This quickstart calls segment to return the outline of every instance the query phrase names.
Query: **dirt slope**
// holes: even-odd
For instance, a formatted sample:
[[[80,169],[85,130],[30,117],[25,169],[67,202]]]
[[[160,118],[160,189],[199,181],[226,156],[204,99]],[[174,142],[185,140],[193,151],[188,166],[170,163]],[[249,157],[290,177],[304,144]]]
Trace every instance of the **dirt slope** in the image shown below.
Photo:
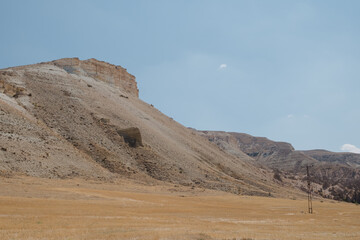
[[[107,180],[120,177],[139,179],[146,181],[163,181],[176,183],[188,186],[197,186],[242,194],[268,195],[269,191],[274,194],[287,190],[272,180],[272,175],[266,170],[250,164],[251,158],[244,154],[233,156],[220,149],[202,137],[195,131],[186,128],[160,112],[152,106],[140,100],[134,76],[128,74],[124,68],[93,59],[82,61],[76,58],[69,58],[43,63],[0,70],[0,170],[2,175],[9,176],[20,173],[31,176],[55,178],[64,178],[76,176],[84,178],[97,178]]]

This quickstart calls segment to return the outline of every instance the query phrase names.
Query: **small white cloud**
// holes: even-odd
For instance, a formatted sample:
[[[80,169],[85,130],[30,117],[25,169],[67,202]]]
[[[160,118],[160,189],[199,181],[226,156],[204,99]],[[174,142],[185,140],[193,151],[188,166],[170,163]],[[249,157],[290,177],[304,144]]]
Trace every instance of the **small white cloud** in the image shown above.
[[[341,148],[342,152],[343,151],[354,153],[360,153],[360,149],[355,146],[351,144],[344,144]]]
[[[288,113],[287,118],[291,119],[289,118],[294,118],[294,115],[293,114],[289,114]]]
[[[223,69],[227,68],[227,64],[220,64],[219,68],[220,70]]]

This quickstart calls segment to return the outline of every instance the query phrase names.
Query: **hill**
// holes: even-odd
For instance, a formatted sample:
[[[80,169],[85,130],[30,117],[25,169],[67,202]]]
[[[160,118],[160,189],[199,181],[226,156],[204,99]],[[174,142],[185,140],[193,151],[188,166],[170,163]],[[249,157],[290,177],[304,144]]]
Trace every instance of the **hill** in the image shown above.
[[[48,62],[0,70],[0,174],[8,177],[20,174],[36,177],[49,178],[74,178],[97,179],[103,181],[112,181],[117,178],[127,178],[147,182],[167,182],[189,186],[221,190],[238,194],[275,195],[291,191],[288,187],[282,186],[274,180],[271,171],[253,165],[249,156],[240,153],[235,156],[224,151],[200,136],[198,132],[188,129],[165,115],[149,104],[139,99],[135,77],[127,72],[124,68],[94,59],[80,60],[75,57]]]
[[[293,186],[306,191],[304,183],[306,179],[306,166],[311,166],[311,180],[315,183],[313,186],[316,193],[324,197],[353,202],[360,202],[360,170],[359,165],[360,154],[346,153],[335,153],[323,150],[300,151],[296,151],[291,144],[283,142],[275,142],[263,137],[255,137],[247,134],[230,132],[204,131],[199,131],[202,136],[213,142],[226,152],[235,156],[241,157],[244,152],[252,159],[253,163],[262,166],[266,166],[274,170],[274,175],[277,179],[281,180],[286,178],[294,180]]]

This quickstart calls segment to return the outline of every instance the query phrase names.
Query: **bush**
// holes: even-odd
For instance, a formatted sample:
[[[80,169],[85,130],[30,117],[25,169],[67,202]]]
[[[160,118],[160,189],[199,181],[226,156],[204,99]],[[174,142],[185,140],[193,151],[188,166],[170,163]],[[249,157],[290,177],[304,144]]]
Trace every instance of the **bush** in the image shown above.
[[[277,170],[274,174],[273,178],[274,176],[274,180],[275,179],[281,182],[282,182],[282,179],[278,171]]]

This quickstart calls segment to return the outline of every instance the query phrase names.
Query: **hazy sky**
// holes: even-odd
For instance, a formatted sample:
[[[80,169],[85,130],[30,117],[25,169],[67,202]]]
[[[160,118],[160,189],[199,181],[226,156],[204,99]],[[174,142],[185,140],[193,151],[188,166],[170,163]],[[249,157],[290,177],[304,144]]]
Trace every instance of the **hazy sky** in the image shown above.
[[[141,99],[152,104],[164,113],[188,127],[204,130],[219,130],[243,132],[258,136],[264,136],[273,140],[291,142],[296,149],[311,149],[322,148],[334,151],[359,151],[360,143],[360,0],[334,1],[329,0],[317,1],[288,0],[284,1],[250,1],[199,1],[193,0],[183,1],[157,0],[137,1],[59,1],[38,1],[0,0],[0,68],[52,60],[65,57],[94,58],[122,66],[137,77]]]

